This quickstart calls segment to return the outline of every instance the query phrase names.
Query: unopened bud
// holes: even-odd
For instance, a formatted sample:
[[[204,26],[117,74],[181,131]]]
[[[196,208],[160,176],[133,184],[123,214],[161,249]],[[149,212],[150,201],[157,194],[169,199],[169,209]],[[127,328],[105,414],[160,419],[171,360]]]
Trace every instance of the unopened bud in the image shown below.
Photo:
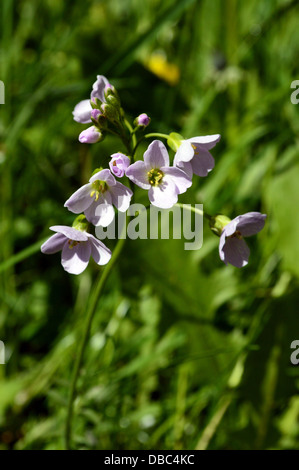
[[[103,140],[104,136],[95,126],[91,126],[80,133],[79,137],[79,141],[82,143],[86,143],[90,144],[99,142]]]
[[[144,128],[148,126],[151,120],[149,116],[145,113],[141,113],[136,119],[135,118],[134,125],[139,127],[141,128]]]
[[[114,106],[110,104],[106,103],[105,103],[101,105],[101,110],[103,114],[108,120],[113,121],[118,121],[119,119],[119,114],[118,109]]]

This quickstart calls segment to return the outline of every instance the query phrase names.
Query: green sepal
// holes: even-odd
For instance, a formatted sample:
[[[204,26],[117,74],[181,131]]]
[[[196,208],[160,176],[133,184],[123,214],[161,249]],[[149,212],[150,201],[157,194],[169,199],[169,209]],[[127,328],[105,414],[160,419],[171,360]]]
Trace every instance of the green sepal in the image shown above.
[[[73,228],[80,231],[85,232],[88,230],[89,224],[84,214],[80,214],[74,221],[72,225]]]
[[[173,132],[171,133],[170,133],[168,138],[167,141],[168,146],[176,153],[181,144],[184,139],[180,134]]]
[[[213,233],[220,237],[222,232],[224,228],[231,220],[230,218],[224,215],[220,214],[219,214],[215,216],[212,216],[209,222],[210,227]]]

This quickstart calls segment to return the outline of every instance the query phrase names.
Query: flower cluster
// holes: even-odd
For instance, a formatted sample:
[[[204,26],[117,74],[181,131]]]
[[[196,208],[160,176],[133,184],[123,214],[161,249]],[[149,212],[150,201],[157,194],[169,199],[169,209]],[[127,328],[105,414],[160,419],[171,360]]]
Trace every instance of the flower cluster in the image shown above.
[[[150,123],[150,119],[144,112],[134,119],[133,126],[126,120],[117,91],[104,76],[99,75],[92,87],[90,98],[79,102],[75,107],[73,113],[74,120],[82,124],[93,124],[79,134],[80,143],[93,144],[102,141],[108,133],[118,136],[127,151],[127,155],[121,152],[113,153],[107,162],[107,168],[96,168],[88,182],[72,194],[64,205],[70,211],[78,215],[72,227],[62,226],[53,226],[49,228],[55,232],[41,247],[43,253],[50,254],[62,251],[62,266],[68,273],[79,274],[86,269],[91,256],[98,265],[106,265],[111,257],[111,251],[89,231],[91,226],[109,227],[115,216],[115,209],[121,212],[126,212],[130,206],[133,195],[134,184],[147,191],[150,204],[163,209],[168,209],[177,203],[179,195],[186,192],[192,185],[193,174],[204,178],[214,169],[215,161],[210,151],[220,140],[221,136],[217,134],[186,139],[176,133],[172,133],[167,136],[159,134],[142,135],[137,142],[136,135],[144,130]],[[243,238],[258,233],[264,226],[266,215],[256,212],[250,212],[231,220],[223,215],[211,216],[204,214],[209,220],[212,231],[220,237],[219,252],[222,261],[238,267],[247,265],[250,251]],[[172,165],[166,146],[159,140],[152,141],[145,152],[142,159],[136,159],[136,152],[140,141],[153,136],[163,136],[167,138],[167,144],[175,153]],[[130,187],[116,179],[124,179]]]

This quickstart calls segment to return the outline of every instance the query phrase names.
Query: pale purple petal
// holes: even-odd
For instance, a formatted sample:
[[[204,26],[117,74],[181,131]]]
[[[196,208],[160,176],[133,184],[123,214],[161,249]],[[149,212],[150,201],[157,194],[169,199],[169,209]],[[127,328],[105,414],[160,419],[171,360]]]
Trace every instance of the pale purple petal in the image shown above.
[[[220,237],[219,244],[219,255],[221,260],[224,261],[224,255],[223,248],[226,241],[226,234],[224,230],[223,230]]]
[[[148,190],[151,186],[148,181],[148,174],[147,176],[148,171],[146,167],[144,162],[139,160],[131,165],[129,167],[126,171],[126,176],[137,185],[142,188]]]
[[[79,214],[80,213],[87,209],[92,203],[95,197],[95,196],[91,197],[90,195],[92,191],[92,186],[90,183],[85,185],[80,188],[65,202],[64,207],[67,207],[71,212]]]
[[[73,115],[74,120],[78,122],[83,124],[87,123],[92,122],[91,119],[92,108],[89,99],[81,101],[75,106],[75,107],[72,113]]]
[[[105,205],[112,206],[112,195],[107,190],[106,192],[98,194],[98,199],[96,200],[94,199],[92,203],[84,212],[85,215],[88,221],[92,223],[94,225],[98,225],[99,221],[99,216],[96,215],[96,211],[98,206]]]
[[[184,142],[183,140],[175,155],[174,161],[174,165],[176,165],[176,167],[179,162],[188,162],[193,158],[194,154],[194,150],[190,141],[185,140]]]
[[[236,218],[232,220],[224,227],[222,234],[224,233],[226,237],[228,237],[232,235],[236,232],[237,220],[237,218]]]
[[[101,136],[101,134],[98,129],[94,126],[90,126],[90,127],[81,132],[79,136],[79,141],[82,143],[87,143],[89,144],[96,143],[100,140]]]
[[[237,223],[236,230],[240,231],[242,235],[246,237],[254,235],[261,231],[263,229],[267,215],[266,214],[262,214],[258,212],[250,212],[236,217]]]
[[[179,195],[185,192],[186,192],[188,188],[192,185],[192,182],[185,172],[180,169],[175,167],[171,167],[165,168],[162,167],[161,170],[164,174],[163,182],[168,180],[170,177],[177,187]]]
[[[41,249],[42,253],[47,254],[52,254],[56,253],[62,249],[66,241],[66,237],[64,235],[60,233],[56,233],[47,240],[41,247]]]
[[[215,146],[220,140],[222,135],[218,134],[214,134],[216,135],[211,135],[195,137],[188,139],[187,141],[194,144],[199,144],[201,148],[203,148],[207,150],[209,150]]]
[[[96,263],[99,265],[104,265],[108,263],[110,261],[111,257],[111,251],[99,240],[94,237],[94,236],[90,235],[89,240],[90,240],[91,250],[91,255]]]
[[[250,250],[244,239],[240,239],[236,237],[230,238],[226,238],[224,243],[222,238],[224,234],[221,234],[221,242],[219,246],[219,251],[220,257],[225,264],[229,263],[233,265],[238,268],[243,267],[248,264],[248,259],[250,254]]]
[[[101,170],[95,174],[90,178],[89,182],[92,183],[98,180],[101,181],[105,181],[109,187],[112,186],[116,185],[116,181],[114,177],[111,173],[109,169],[103,169],[105,170]]]
[[[186,173],[187,177],[191,180],[192,180],[193,172],[191,162],[175,162],[174,160],[174,166],[178,167],[180,169]]]
[[[89,241],[87,242],[83,242],[79,243],[75,246],[73,246],[67,242],[65,244],[62,251],[62,255],[61,262],[63,267],[68,273],[77,275],[82,273],[86,268],[88,264],[90,258],[91,252],[91,246]]]
[[[106,77],[102,76],[103,75],[98,75],[97,78],[98,79],[94,82],[93,87],[91,94],[91,99],[98,98],[101,102],[105,102],[105,98],[104,94],[106,85],[109,85],[109,82]]]
[[[215,165],[215,161],[213,157],[209,151],[202,149],[200,149],[199,154],[195,154],[193,159],[190,162],[192,166],[193,173],[201,177],[203,177],[207,176],[209,172],[213,169]]]
[[[178,191],[176,186],[174,182],[170,179],[165,181],[163,177],[163,182],[157,186],[151,186],[148,193],[150,202],[157,207],[166,209],[170,208],[177,202],[178,198]]]
[[[61,233],[67,237],[68,239],[76,241],[87,241],[88,239],[87,233],[68,226],[51,226],[50,229],[51,230],[55,232]]]
[[[146,168],[148,171],[152,169],[159,169],[162,167],[169,167],[169,157],[168,152],[165,146],[162,142],[158,140],[154,140],[149,146],[144,155],[144,160]]]
[[[117,182],[115,186],[111,187],[109,191],[112,196],[112,201],[114,205],[119,211],[124,212],[128,209],[133,193],[129,188],[122,184],[118,182]]]
[[[115,214],[114,209],[112,204],[107,203],[97,204],[95,201],[84,213],[88,221],[90,221],[93,225],[107,227],[113,221]]]

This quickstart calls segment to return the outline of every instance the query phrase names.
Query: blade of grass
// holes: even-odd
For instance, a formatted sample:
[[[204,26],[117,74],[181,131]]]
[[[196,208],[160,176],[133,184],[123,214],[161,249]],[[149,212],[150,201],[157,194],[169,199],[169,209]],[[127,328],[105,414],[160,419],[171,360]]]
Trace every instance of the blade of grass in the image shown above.
[[[114,74],[118,75],[124,72],[131,64],[134,60],[135,54],[144,44],[154,37],[163,26],[168,22],[175,19],[186,9],[196,1],[194,0],[178,0],[160,14],[155,23],[150,25],[143,33],[138,36],[133,36],[125,46],[120,49],[118,53],[114,54],[102,65],[102,73],[110,73],[112,69]]]

